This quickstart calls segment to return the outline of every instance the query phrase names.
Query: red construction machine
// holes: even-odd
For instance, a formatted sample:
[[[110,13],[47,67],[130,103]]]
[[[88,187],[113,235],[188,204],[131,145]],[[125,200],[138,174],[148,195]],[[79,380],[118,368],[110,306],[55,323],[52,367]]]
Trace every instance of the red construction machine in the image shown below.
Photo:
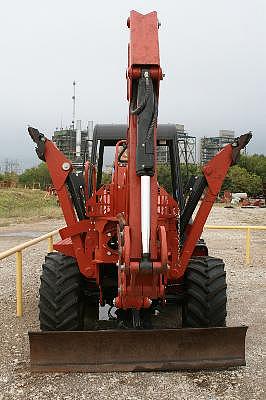
[[[159,85],[163,77],[159,56],[157,12],[144,15],[132,10],[128,22],[130,41],[128,49],[127,94],[129,105],[129,125],[97,125],[94,130],[91,160],[85,164],[83,173],[75,173],[71,162],[55,145],[36,129],[29,128],[29,134],[37,145],[36,151],[40,159],[46,162],[66,221],[66,227],[60,230],[61,240],[53,246],[56,251],[48,254],[43,265],[40,290],[40,332],[30,332],[31,360],[32,369],[38,371],[105,371],[168,370],[235,366],[245,364],[245,341],[246,327],[226,327],[226,281],[223,260],[208,255],[208,248],[200,237],[206,221],[230,166],[235,164],[240,152],[252,137],[250,133],[241,136],[218,153],[202,170],[203,174],[197,178],[188,198],[183,196],[176,129],[174,125],[157,125]],[[166,146],[169,150],[172,181],[172,195],[157,184],[157,146]],[[111,146],[115,146],[115,156],[111,183],[102,183],[104,154]],[[109,305],[108,321],[100,321],[99,308]]]

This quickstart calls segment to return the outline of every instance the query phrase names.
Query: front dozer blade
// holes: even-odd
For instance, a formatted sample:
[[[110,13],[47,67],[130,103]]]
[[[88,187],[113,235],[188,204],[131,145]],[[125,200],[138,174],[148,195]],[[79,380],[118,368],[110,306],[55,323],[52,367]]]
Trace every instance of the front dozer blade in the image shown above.
[[[230,327],[182,329],[134,330],[112,330],[63,332],[29,332],[31,365],[31,370],[39,372],[100,372],[123,371],[147,371],[193,369],[222,368],[245,365],[245,339],[247,327]]]

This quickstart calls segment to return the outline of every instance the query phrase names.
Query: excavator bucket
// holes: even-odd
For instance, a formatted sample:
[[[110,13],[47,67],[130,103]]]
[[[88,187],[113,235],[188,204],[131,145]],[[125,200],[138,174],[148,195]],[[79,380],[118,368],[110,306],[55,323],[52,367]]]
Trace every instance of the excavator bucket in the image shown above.
[[[232,327],[172,329],[136,330],[113,330],[61,332],[29,332],[31,365],[31,370],[38,372],[101,372],[124,371],[159,371],[188,369],[190,370],[216,368],[224,368],[245,365],[245,339],[247,327]]]

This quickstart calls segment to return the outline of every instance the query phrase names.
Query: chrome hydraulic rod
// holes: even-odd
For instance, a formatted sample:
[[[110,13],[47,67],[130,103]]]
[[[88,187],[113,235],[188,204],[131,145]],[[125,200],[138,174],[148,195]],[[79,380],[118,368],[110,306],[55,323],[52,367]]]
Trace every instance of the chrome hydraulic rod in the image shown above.
[[[142,247],[142,251],[143,255],[149,255],[150,249],[150,209],[151,205],[150,192],[150,181],[151,177],[149,176],[141,176],[141,225]]]

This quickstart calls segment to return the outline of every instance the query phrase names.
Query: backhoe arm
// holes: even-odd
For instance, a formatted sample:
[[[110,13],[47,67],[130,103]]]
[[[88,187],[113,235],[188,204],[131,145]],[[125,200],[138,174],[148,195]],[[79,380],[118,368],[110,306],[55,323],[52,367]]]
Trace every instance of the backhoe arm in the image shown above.
[[[180,260],[180,267],[178,270],[178,278],[183,276],[189,261],[193,253],[196,244],[202,232],[207,219],[214,203],[221,189],[224,180],[230,167],[231,166],[235,165],[239,157],[241,149],[245,147],[252,137],[251,131],[246,134],[242,135],[231,144],[229,144],[223,149],[211,160],[203,167],[203,176],[198,178],[198,179],[187,202],[186,206],[181,216],[180,231],[181,236],[184,240]],[[204,191],[205,191],[205,194],[192,225],[188,224],[196,207]]]
[[[60,231],[61,236],[67,233],[62,231],[68,229],[68,233],[71,238],[73,245],[73,249],[81,270],[87,277],[93,275],[94,271],[90,270],[87,258],[85,254],[83,242],[80,235],[83,226],[81,222],[85,219],[85,211],[84,204],[79,194],[78,185],[76,181],[77,177],[72,172],[73,169],[71,161],[58,149],[52,141],[47,138],[35,128],[29,127],[28,132],[32,139],[36,144],[36,153],[41,160],[46,162],[53,184],[56,190],[61,208],[68,228],[66,228]],[[79,225],[80,229],[77,229],[77,225]]]

